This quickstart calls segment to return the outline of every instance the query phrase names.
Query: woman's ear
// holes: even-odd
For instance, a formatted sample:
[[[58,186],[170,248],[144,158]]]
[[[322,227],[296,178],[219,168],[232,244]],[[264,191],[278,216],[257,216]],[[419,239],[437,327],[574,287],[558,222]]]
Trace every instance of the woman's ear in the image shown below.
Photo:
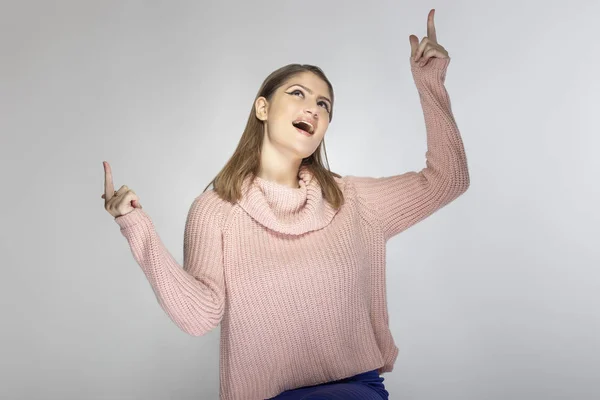
[[[259,120],[264,121],[267,119],[268,111],[268,103],[265,97],[261,96],[257,98],[255,102],[256,116]]]

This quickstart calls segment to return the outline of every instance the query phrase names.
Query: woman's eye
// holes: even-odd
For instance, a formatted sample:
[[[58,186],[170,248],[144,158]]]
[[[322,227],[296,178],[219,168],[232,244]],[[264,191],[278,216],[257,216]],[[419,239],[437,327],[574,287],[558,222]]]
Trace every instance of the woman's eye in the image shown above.
[[[328,111],[330,111],[329,108],[328,104],[325,102],[320,102],[322,103],[326,106],[324,108]]]
[[[330,110],[328,105],[329,104],[323,101],[319,102],[325,105],[324,109],[325,108],[329,113]],[[303,95],[303,92],[297,89],[290,93],[290,94],[294,95],[294,93],[302,93]]]

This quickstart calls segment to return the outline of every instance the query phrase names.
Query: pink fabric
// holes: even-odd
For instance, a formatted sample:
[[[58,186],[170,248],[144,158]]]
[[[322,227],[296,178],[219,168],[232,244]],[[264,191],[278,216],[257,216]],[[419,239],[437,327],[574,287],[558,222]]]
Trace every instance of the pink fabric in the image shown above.
[[[258,178],[244,180],[242,199],[234,205],[220,199],[212,189],[200,194],[190,206],[184,234],[184,266],[179,265],[163,244],[148,214],[138,209],[115,219],[130,246],[133,255],[152,287],[160,306],[179,328],[190,335],[202,336],[221,324],[220,349],[220,400],[267,399],[287,390],[341,379],[375,369],[382,373],[392,371],[398,351],[388,325],[386,282],[386,241],[440,209],[466,191],[469,185],[469,176],[464,148],[443,82],[450,59],[431,58],[426,66],[420,67],[410,60],[412,71],[424,113],[427,136],[426,169],[382,178],[346,176],[336,180],[345,195],[345,203],[337,212],[323,198],[319,184],[304,166],[299,172],[299,188],[292,188]]]

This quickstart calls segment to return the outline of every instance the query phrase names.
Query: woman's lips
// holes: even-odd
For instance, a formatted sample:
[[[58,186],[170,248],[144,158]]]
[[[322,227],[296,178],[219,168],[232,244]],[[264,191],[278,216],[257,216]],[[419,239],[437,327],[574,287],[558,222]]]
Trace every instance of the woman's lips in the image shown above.
[[[312,136],[311,134],[301,129],[297,128],[295,128],[297,131],[303,135],[308,136],[308,137]]]
[[[305,136],[311,137],[312,135],[309,133],[301,129],[294,127],[298,132]]]

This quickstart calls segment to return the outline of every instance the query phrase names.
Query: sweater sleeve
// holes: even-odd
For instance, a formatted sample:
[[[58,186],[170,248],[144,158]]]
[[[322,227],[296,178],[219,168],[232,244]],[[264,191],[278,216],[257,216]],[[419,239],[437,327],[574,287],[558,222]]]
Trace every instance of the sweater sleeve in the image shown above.
[[[149,216],[141,209],[136,209],[115,219],[123,236],[127,239],[133,256],[145,274],[161,307],[178,327],[190,335],[199,336],[206,334],[221,322],[225,301],[225,288],[223,266],[222,231],[223,216],[219,207],[219,199],[211,192],[206,192],[195,199],[189,210],[186,222],[184,236],[184,257],[183,268],[179,265],[162,243]]]
[[[427,64],[421,67],[410,58],[411,69],[423,109],[427,135],[426,167],[418,172],[412,171],[397,175],[385,177],[361,177],[347,176],[348,180],[355,188],[359,202],[370,211],[382,229],[386,241],[429,216],[455,199],[468,189],[470,182],[465,151],[460,134],[452,113],[449,96],[444,86],[446,72],[450,59],[430,58]]]

